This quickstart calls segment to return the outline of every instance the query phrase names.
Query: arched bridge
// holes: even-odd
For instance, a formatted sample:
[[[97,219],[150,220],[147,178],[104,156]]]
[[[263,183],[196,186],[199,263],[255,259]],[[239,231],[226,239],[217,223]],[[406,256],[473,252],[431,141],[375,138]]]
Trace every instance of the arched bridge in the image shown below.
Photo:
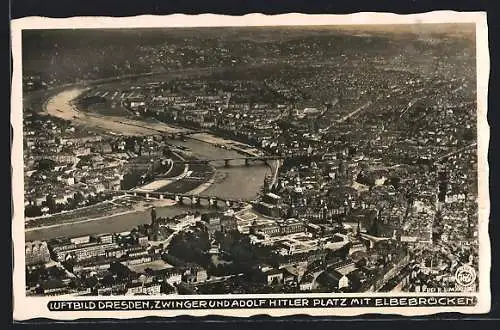
[[[258,163],[263,163],[267,165],[269,161],[276,160],[282,160],[284,157],[276,156],[245,156],[247,157],[241,156],[243,157],[235,157],[212,159],[200,159],[184,160],[174,161],[174,163],[189,164],[207,164],[220,162],[224,162],[224,167],[229,167],[233,161],[244,161],[244,166],[249,166]]]
[[[136,190],[110,190],[107,192],[120,193],[132,196],[140,196],[148,198],[159,199],[170,199],[174,200],[178,203],[184,205],[189,205],[199,207],[228,207],[237,206],[247,202],[245,201],[219,197],[213,196],[204,196],[188,194],[179,193],[161,192],[152,191]]]

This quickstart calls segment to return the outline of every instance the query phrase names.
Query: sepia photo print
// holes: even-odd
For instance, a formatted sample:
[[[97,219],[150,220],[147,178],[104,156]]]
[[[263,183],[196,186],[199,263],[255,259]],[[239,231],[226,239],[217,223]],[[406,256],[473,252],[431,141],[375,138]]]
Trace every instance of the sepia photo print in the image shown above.
[[[269,314],[354,315],[373,313],[425,314],[443,311],[486,312],[489,308],[489,275],[488,198],[486,97],[488,82],[487,24],[483,13],[434,13],[405,16],[388,14],[330,15],[298,15],[227,17],[208,15],[188,17],[69,19],[26,18],[13,25],[14,76],[12,125],[14,129],[13,176],[15,264],[14,271],[15,314],[22,318],[41,316],[50,318],[117,317],[112,311],[126,311],[118,317],[171,316],[180,314],[245,316],[265,312]]]

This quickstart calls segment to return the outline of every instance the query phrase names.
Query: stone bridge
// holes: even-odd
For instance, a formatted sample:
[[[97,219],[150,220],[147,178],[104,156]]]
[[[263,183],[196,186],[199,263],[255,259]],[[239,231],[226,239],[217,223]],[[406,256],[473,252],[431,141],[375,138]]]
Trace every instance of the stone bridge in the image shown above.
[[[149,191],[137,190],[111,190],[107,192],[109,192],[126,194],[132,196],[141,196],[146,198],[161,199],[171,199],[182,205],[187,205],[203,207],[230,207],[240,205],[246,203],[246,201],[231,199],[224,198],[213,196],[203,196],[188,194],[177,193],[163,192]]]
[[[244,165],[247,166],[255,165],[265,163],[263,164],[269,165],[269,161],[276,160],[280,160],[284,157],[276,156],[249,156],[245,157],[234,157],[214,159],[202,159],[188,160],[174,161],[174,163],[189,164],[208,164],[218,162],[224,162],[224,166],[227,167],[231,166],[232,161],[235,166],[234,161],[244,161]]]

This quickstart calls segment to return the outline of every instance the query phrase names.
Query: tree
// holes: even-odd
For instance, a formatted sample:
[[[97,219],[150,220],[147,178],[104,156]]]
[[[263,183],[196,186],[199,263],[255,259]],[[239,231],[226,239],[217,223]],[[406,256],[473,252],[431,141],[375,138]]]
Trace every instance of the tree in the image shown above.
[[[61,203],[56,203],[55,208],[55,212],[60,212],[64,210],[65,206],[65,204]]]
[[[71,258],[66,260],[65,260],[60,264],[64,265],[62,266],[68,270],[68,271],[73,272],[73,269],[75,264],[75,260]]]
[[[80,203],[84,200],[84,197],[82,193],[78,191],[74,193],[73,199],[75,203],[76,204],[78,205]]]
[[[170,294],[175,293],[176,289],[176,288],[171,285],[167,282],[163,282],[161,285],[161,293],[168,294]]]
[[[40,159],[38,163],[38,170],[43,171],[53,171],[56,163],[53,160],[49,159]]]
[[[53,213],[56,209],[56,203],[53,196],[50,194],[46,196],[46,205],[49,209],[49,212]]]
[[[35,205],[29,205],[25,207],[25,216],[30,217],[34,217],[42,215],[41,209],[39,206]]]
[[[148,276],[153,276],[154,272],[153,269],[152,269],[148,267],[144,270],[144,273]]]

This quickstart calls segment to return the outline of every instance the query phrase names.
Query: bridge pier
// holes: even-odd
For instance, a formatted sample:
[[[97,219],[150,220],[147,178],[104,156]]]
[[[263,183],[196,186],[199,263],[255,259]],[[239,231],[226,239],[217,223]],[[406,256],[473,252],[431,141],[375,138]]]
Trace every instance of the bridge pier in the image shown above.
[[[207,200],[209,201],[209,206],[212,207],[216,208],[218,207],[217,202],[218,202],[216,198],[211,197]]]

